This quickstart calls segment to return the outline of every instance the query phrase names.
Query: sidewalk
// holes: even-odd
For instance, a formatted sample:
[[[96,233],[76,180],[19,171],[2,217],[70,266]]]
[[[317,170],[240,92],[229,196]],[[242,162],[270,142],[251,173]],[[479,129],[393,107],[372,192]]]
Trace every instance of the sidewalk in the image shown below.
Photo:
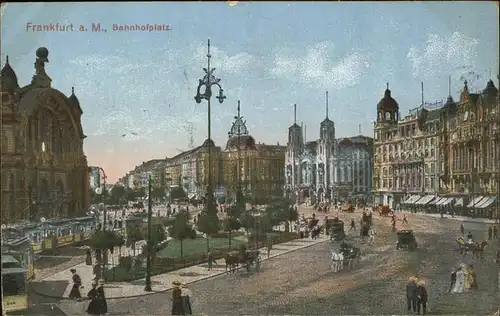
[[[483,218],[476,218],[460,216],[452,216],[448,214],[443,214],[443,218],[446,219],[465,222],[473,222],[478,223],[493,224],[497,223],[496,220],[487,219]],[[441,214],[429,213],[423,213],[421,212],[413,213],[409,211],[399,211],[395,214],[403,213],[416,215],[423,216],[433,217],[437,218],[441,218]]]
[[[197,282],[206,279],[221,275],[226,273],[224,259],[219,259],[216,266],[210,272],[206,263],[181,269],[164,274],[152,276],[152,284],[153,292],[144,292],[145,278],[130,282],[110,283],[105,286],[106,295],[107,299],[113,299],[137,297],[154,294],[170,290],[172,287],[172,282],[177,280],[185,284]],[[55,274],[47,278],[40,282],[34,282],[32,287],[34,292],[42,296],[61,299],[67,299],[72,286],[69,282],[71,275],[69,269]],[[315,245],[329,240],[329,236],[322,235],[315,240],[308,238],[302,239],[298,239],[287,242],[274,245],[270,253],[269,259],[294,251]],[[71,268],[75,268],[82,278],[84,289],[81,290],[83,296],[91,287],[92,275],[92,267],[88,266],[84,263]],[[42,293],[36,288],[45,282],[49,283],[58,282],[67,282],[66,290],[62,296],[58,296],[53,293]],[[267,261],[267,250],[265,247],[260,249],[262,262]]]

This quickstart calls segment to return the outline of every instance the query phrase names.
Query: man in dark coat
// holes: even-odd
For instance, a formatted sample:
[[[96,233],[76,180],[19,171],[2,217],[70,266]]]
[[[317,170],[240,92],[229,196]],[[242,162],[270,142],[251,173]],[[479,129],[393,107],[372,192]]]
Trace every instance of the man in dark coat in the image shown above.
[[[497,226],[493,226],[493,239],[497,239],[498,237],[498,230]]]
[[[418,282],[417,283],[417,287],[416,291],[417,295],[417,314],[420,314],[420,310],[422,310],[422,315],[425,315],[427,311],[427,304],[428,296],[427,289],[426,289],[424,281],[420,281]]]
[[[410,311],[416,312],[417,308],[417,283],[416,285],[417,279],[413,276],[409,278],[409,281],[406,286],[406,290],[407,306],[408,313],[412,312]]]
[[[454,268],[451,274],[450,279],[450,286],[449,291],[451,294],[451,290],[452,290],[454,286],[456,281],[457,270],[458,269]]]
[[[103,315],[107,313],[108,312],[107,303],[105,296],[104,289],[104,280],[100,279],[102,280],[99,280],[98,286],[96,290],[96,299],[95,297],[96,303],[96,310],[98,314],[99,315]]]

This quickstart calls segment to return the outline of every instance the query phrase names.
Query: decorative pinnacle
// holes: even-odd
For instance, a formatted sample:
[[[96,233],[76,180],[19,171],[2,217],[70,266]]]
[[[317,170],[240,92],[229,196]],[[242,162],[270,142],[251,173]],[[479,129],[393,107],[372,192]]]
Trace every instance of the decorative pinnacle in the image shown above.
[[[9,57],[10,56],[6,55],[6,64],[9,64]]]
[[[74,94],[74,87],[71,88],[72,94]]]

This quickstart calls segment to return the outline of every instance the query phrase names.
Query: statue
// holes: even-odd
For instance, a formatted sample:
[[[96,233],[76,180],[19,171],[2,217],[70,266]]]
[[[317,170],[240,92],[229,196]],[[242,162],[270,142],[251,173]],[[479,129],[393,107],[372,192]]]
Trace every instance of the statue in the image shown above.
[[[37,58],[34,64],[35,68],[35,74],[32,80],[32,84],[38,87],[50,87],[51,78],[46,74],[44,66],[46,62],[49,62],[48,57],[48,53],[49,55],[48,49],[44,47],[37,48],[36,55]]]

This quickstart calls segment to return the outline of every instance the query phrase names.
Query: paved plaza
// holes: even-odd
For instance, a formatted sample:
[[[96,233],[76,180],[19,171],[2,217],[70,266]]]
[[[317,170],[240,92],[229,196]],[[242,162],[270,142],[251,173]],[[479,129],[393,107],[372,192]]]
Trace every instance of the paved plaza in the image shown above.
[[[395,234],[390,231],[389,219],[375,216],[375,223],[379,231],[375,245],[361,244],[353,237],[363,250],[363,256],[360,265],[352,270],[344,270],[336,274],[330,271],[330,243],[321,239],[315,244],[309,239],[276,245],[270,259],[263,261],[260,271],[239,271],[233,275],[221,274],[221,268],[209,273],[204,265],[164,275],[153,277],[153,289],[157,291],[168,290],[173,279],[178,279],[186,283],[196,281],[188,286],[193,291],[193,307],[196,314],[209,315],[265,314],[328,315],[405,314],[404,288],[408,277],[415,274],[427,281],[430,298],[429,303],[431,314],[493,314],[498,300],[498,269],[493,262],[497,245],[492,245],[486,252],[486,260],[474,262],[478,277],[479,291],[460,295],[447,293],[451,269],[462,261],[471,262],[471,257],[462,258],[456,254],[455,239],[459,231],[459,221],[412,214],[408,214],[410,228],[415,231],[419,247],[416,252],[395,251]],[[106,284],[107,297],[117,297],[128,291],[137,293],[140,297],[108,299],[109,315],[147,315],[168,314],[171,308],[170,291],[144,295],[142,279],[135,284]],[[85,315],[86,303],[45,297],[35,296],[36,308],[48,305],[54,308],[48,315]],[[465,221],[465,230],[471,230],[476,239],[486,236],[486,225],[476,221]],[[359,218],[358,212],[354,214],[341,214],[347,225],[351,217]],[[65,285],[59,288],[62,297],[67,294],[69,273]],[[297,247],[301,242],[305,248],[290,252],[286,251]],[[59,283],[47,281],[47,285]],[[312,210],[302,209],[307,213]],[[324,215],[316,213],[319,218]]]

